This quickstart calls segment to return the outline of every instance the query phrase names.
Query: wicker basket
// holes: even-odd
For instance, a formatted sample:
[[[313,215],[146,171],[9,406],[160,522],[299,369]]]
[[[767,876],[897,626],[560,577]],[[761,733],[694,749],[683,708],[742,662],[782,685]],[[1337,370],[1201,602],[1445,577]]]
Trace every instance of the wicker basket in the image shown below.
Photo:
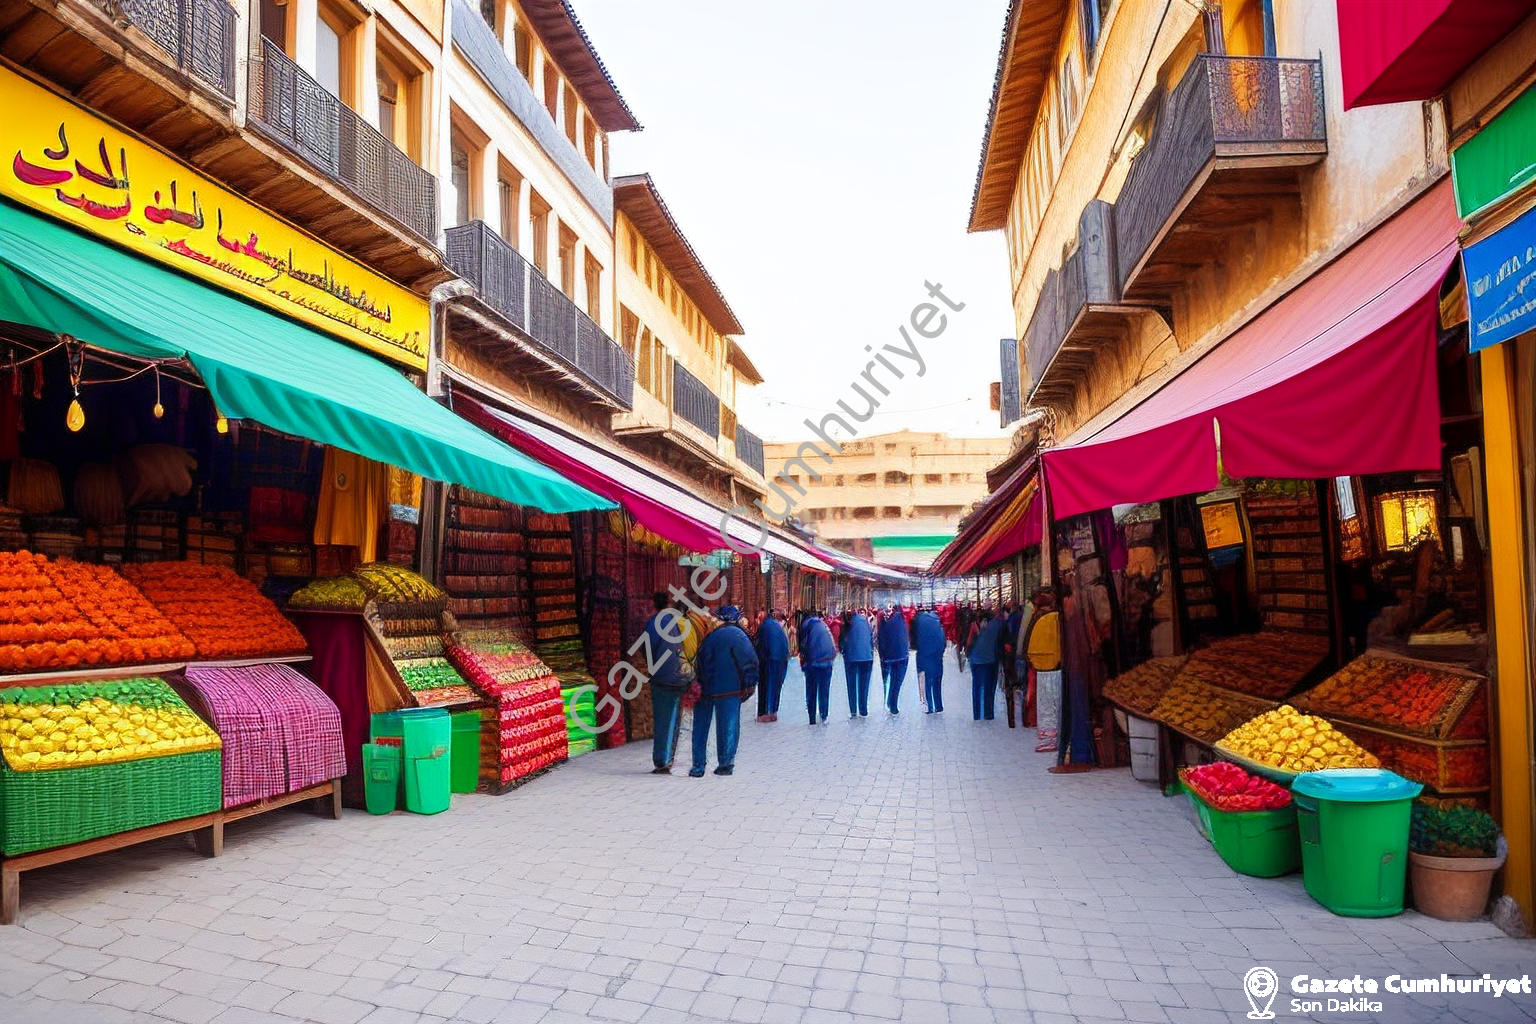
[[[222,763],[220,750],[205,751],[83,767],[21,772],[14,771],[0,759],[0,853],[9,856],[60,846],[160,823],[214,812],[222,807]]]

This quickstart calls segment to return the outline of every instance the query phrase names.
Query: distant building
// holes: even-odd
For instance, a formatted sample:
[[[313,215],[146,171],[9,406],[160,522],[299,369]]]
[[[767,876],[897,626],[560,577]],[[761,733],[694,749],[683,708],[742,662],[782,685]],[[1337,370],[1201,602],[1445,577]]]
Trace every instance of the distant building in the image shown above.
[[[1009,439],[954,438],[940,433],[901,431],[847,441],[830,466],[813,456],[809,461],[821,479],[810,478],[798,464],[777,484],[796,501],[793,513],[828,546],[893,564],[926,566],[957,532],[960,517],[987,492],[986,472],[1009,453]],[[795,457],[800,442],[765,444],[765,461],[770,474]],[[771,495],[766,504],[776,513],[783,501]]]

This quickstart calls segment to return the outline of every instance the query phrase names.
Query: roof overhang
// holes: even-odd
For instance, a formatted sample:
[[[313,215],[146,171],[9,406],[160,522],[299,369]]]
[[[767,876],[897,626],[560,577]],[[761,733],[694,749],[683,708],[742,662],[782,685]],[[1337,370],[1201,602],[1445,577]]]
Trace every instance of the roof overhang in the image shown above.
[[[760,384],[764,382],[764,378],[752,362],[736,339],[727,338],[727,360],[740,374],[742,378],[753,384]]]
[[[968,226],[970,232],[1002,229],[1005,225],[1010,201],[1051,71],[1068,7],[1068,0],[1011,0],[1007,13]]]
[[[667,268],[715,329],[723,336],[743,334],[744,329],[668,209],[649,173],[616,177],[612,182],[615,205],[635,226],[657,253]]]
[[[642,127],[620,93],[568,0],[521,0],[522,11],[559,68],[585,102],[596,123],[605,131],[639,131]]]

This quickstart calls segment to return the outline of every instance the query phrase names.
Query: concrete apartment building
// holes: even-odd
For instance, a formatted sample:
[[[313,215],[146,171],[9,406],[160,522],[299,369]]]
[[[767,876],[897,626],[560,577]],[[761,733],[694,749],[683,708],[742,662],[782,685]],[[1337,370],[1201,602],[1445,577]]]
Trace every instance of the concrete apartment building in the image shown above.
[[[800,468],[779,479],[778,486],[787,488],[796,499],[795,515],[826,544],[855,554],[899,565],[926,566],[955,534],[966,510],[987,493],[987,471],[1009,453],[1008,439],[957,438],[938,433],[899,431],[845,442],[829,467],[817,459],[814,464],[821,478],[808,477]],[[800,442],[765,444],[765,461],[768,466],[780,466],[795,458]],[[776,508],[777,497],[766,502]]]

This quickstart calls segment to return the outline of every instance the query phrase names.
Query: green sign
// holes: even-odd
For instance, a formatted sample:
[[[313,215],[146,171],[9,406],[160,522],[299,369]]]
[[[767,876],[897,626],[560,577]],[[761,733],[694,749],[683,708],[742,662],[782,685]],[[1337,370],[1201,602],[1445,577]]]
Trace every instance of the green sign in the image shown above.
[[[1511,194],[1536,179],[1536,87],[1529,88],[1467,142],[1452,153],[1451,158],[1458,212],[1464,219]]]

